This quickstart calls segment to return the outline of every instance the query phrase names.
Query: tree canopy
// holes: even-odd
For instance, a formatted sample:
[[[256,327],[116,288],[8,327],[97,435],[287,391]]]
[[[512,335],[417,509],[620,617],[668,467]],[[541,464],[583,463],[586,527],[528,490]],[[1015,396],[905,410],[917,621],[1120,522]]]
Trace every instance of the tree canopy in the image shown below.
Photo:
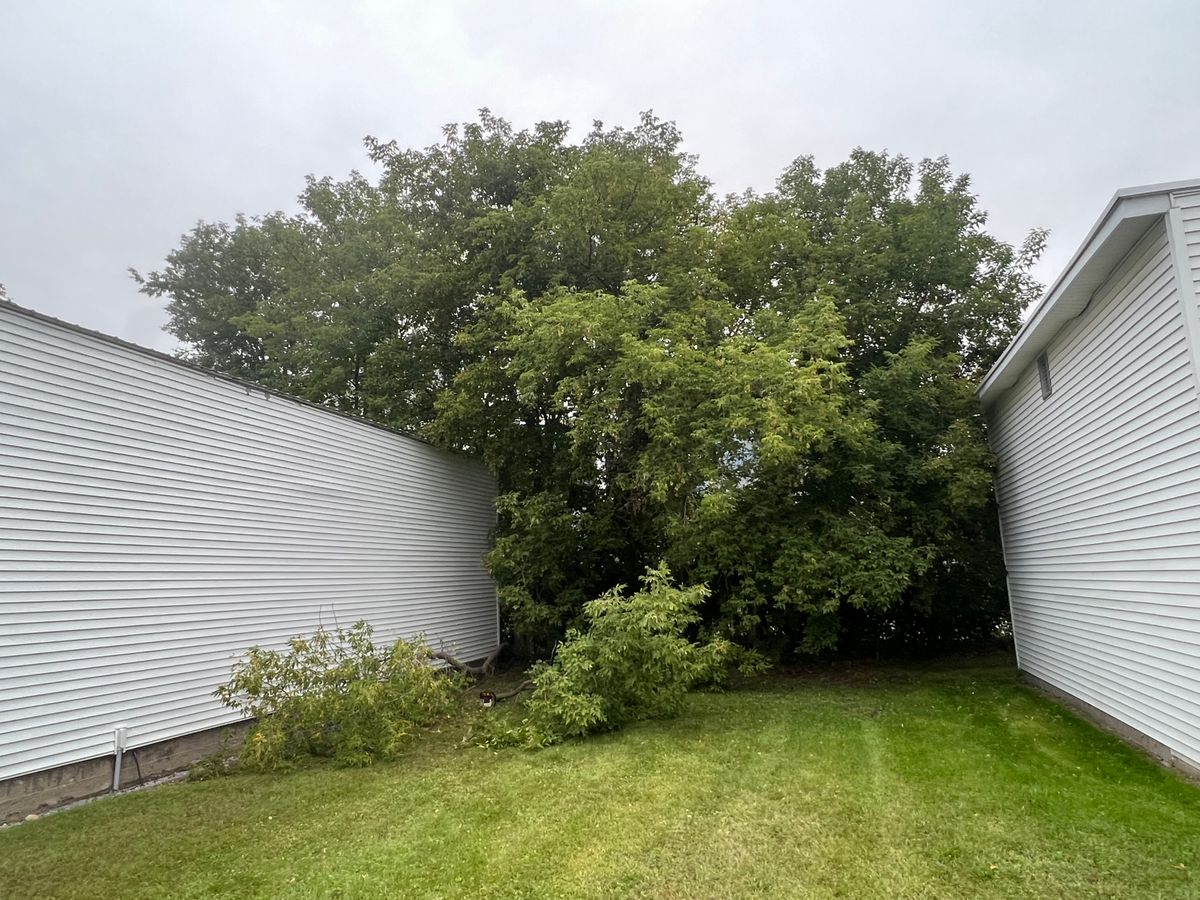
[[[578,142],[563,121],[519,131],[484,110],[477,122],[445,128],[441,142],[419,151],[367,139],[379,176],[308,180],[298,211],[196,226],[158,271],[139,278],[144,293],[168,298],[169,328],[189,359],[481,455],[497,474],[499,522],[489,560],[512,636],[534,652],[546,649],[580,619],[585,603],[665,562],[681,583],[709,586],[702,613],[706,630],[773,653],[875,650],[887,645],[937,646],[990,634],[1005,617],[1004,579],[991,491],[992,461],[972,389],[1017,328],[1021,311],[1039,290],[1030,273],[1045,240],[1036,230],[1017,248],[991,236],[968,179],[943,159],[921,161],[861,150],[827,171],[802,156],[781,175],[773,192],[717,198],[672,124],[645,113],[631,129],[597,124]]]

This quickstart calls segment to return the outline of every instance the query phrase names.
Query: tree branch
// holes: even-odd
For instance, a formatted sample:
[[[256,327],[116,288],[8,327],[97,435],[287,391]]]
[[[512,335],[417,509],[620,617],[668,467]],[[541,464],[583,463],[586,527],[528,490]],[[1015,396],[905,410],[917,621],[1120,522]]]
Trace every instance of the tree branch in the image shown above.
[[[537,685],[532,681],[526,680],[511,690],[503,693],[494,694],[494,698],[497,702],[510,699],[527,690],[531,690]]]
[[[493,674],[496,661],[506,644],[501,642],[480,665],[472,665],[461,661],[445,650],[440,650],[432,654],[432,658],[444,661],[453,668],[472,677],[479,677]]]

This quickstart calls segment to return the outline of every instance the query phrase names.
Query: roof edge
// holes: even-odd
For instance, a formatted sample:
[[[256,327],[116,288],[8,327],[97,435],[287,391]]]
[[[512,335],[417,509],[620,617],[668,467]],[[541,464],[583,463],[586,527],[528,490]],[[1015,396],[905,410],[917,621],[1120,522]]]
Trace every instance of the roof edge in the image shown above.
[[[468,452],[440,446],[413,432],[394,428],[368,419],[364,417],[333,408],[244,379],[190,362],[161,351],[150,348],[98,331],[66,321],[18,304],[7,298],[0,298],[0,311],[6,310],[37,321],[132,351],[139,354],[222,381],[270,396],[280,398],[324,413],[333,415],[422,444],[443,452],[466,457],[482,462],[479,456]]]
[[[1172,194],[1200,190],[1200,178],[1123,188],[1115,192],[1064,269],[1054,281],[979,385],[976,392],[984,404],[993,402],[1010,387],[1064,325],[1086,309],[1094,293],[1150,225],[1170,209]]]

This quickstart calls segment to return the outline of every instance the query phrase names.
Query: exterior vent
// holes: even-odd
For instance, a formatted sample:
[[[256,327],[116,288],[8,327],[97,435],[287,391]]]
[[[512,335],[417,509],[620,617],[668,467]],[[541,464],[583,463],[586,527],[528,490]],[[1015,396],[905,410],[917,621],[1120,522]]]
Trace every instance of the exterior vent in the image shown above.
[[[1048,399],[1052,393],[1052,387],[1047,354],[1044,352],[1037,357],[1037,367],[1041,391],[1041,395],[1043,399]]]

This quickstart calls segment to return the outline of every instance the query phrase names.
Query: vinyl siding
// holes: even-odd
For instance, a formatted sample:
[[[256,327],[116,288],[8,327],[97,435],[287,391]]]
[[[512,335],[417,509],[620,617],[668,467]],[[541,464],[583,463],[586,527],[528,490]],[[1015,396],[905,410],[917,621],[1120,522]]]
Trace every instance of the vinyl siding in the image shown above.
[[[235,660],[251,645],[280,645],[290,636],[366,618],[382,640],[418,633],[469,658],[484,655],[499,641],[495,589],[482,564],[494,518],[495,481],[479,462],[349,418],[239,384],[0,306],[0,736],[0,779],[112,753],[112,727],[128,725],[130,747],[141,746],[236,720],[211,697]]]
[[[1179,194],[1174,197],[1174,205],[1180,208],[1184,225],[1184,231],[1187,248],[1188,261],[1194,290],[1200,295],[1200,193]]]
[[[1200,402],[1165,225],[1155,224],[1094,296],[1088,308],[1053,340],[1047,350],[1054,393],[1043,401],[1035,365],[988,411],[990,443],[999,460],[997,486],[1018,658],[1021,668],[1147,734],[1194,764],[1200,761]]]

